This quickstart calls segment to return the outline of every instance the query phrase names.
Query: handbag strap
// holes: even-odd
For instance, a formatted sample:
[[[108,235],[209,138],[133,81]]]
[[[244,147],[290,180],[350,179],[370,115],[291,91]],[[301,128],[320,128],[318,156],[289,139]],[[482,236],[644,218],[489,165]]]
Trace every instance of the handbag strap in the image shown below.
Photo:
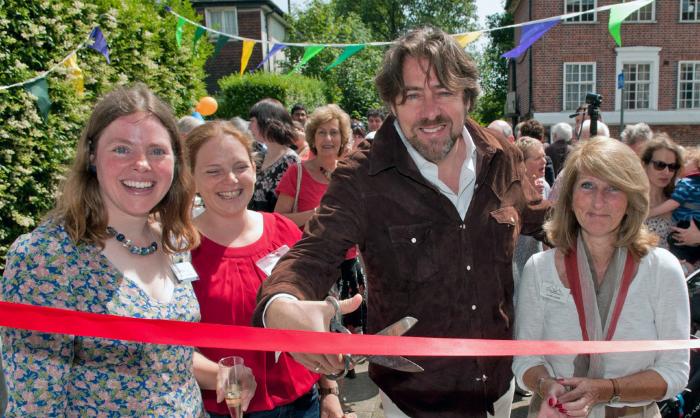
[[[298,208],[298,202],[300,191],[301,182],[302,176],[302,166],[301,162],[297,162],[296,164],[297,170],[297,176],[296,189],[293,207],[292,210],[293,213],[296,213]]]

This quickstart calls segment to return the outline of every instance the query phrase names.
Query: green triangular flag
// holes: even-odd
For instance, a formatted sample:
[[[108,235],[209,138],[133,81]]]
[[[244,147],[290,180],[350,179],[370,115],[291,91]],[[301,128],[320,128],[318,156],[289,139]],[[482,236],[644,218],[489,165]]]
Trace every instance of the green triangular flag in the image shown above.
[[[183,17],[179,17],[177,24],[176,31],[176,42],[179,49],[181,46],[182,41],[183,27],[185,23],[185,19]]]
[[[41,78],[23,86],[26,90],[37,98],[37,104],[41,117],[45,120],[47,119],[50,107],[51,107],[51,102],[48,95],[48,84],[46,78]]]
[[[631,14],[637,10],[653,2],[655,0],[638,0],[633,2],[616,4],[610,10],[609,23],[608,25],[610,34],[614,39],[617,45],[620,47],[622,46],[621,41],[620,28],[623,21]]]
[[[206,33],[206,29],[200,26],[199,25],[196,29],[193,42],[193,48],[196,48],[197,43],[202,36]]]
[[[299,63],[288,73],[291,74],[297,71],[312,58],[323,50],[326,47],[322,45],[313,45],[305,47],[305,51],[303,56]]]
[[[350,45],[345,48],[342,53],[338,56],[334,62],[327,66],[324,70],[329,70],[340,64],[346,60],[353,55],[357,53],[365,47],[364,43],[359,45]]]
[[[224,35],[219,35],[219,36],[216,43],[215,48],[214,56],[217,56],[220,52],[224,45],[229,41],[229,37]]]

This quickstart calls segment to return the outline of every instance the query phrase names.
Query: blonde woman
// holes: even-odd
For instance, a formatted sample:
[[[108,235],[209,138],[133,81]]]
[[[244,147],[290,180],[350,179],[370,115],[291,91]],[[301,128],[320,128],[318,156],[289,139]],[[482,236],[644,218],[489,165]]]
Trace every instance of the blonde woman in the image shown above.
[[[535,340],[667,340],[687,339],[690,325],[687,289],[681,267],[677,259],[666,250],[655,247],[656,238],[643,224],[649,208],[649,186],[637,156],[629,147],[614,139],[598,137],[582,143],[569,157],[564,171],[561,198],[557,201],[552,217],[545,225],[549,240],[556,248],[535,255],[528,261],[516,291],[516,317],[515,334],[518,339]],[[689,350],[674,350],[658,352],[620,353],[568,356],[529,356],[514,358],[513,370],[520,386],[536,393],[529,409],[532,416],[549,417],[581,416],[646,417],[660,416],[656,401],[675,396],[687,383],[689,368]]]

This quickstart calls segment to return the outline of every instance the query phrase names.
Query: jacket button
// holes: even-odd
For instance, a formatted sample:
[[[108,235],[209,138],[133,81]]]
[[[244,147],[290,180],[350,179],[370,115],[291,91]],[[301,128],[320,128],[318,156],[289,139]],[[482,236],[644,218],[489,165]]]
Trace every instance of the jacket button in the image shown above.
[[[464,224],[460,224],[459,229],[463,229],[462,230],[466,229],[466,225]]]
[[[467,265],[466,268],[467,271],[470,271],[471,270],[471,266],[469,265]]]
[[[417,242],[417,239],[414,237],[410,239],[410,242],[414,244]]]
[[[472,305],[471,308],[473,311],[477,309],[477,306],[476,305]]]

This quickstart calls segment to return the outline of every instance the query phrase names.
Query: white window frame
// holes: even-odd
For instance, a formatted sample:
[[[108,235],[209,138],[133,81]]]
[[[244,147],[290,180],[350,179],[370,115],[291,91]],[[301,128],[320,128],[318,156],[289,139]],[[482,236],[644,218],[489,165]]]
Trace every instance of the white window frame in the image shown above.
[[[683,17],[683,4],[684,0],[680,0],[679,3],[679,22],[682,23],[700,23],[700,0],[687,0],[690,2],[694,2],[694,5],[695,19],[691,20],[683,20],[682,15]]]
[[[566,88],[567,84],[566,79],[566,71],[567,65],[592,65],[593,78],[592,82],[593,86],[591,91],[595,91],[596,87],[597,79],[597,67],[596,62],[564,62],[562,68],[562,111],[571,111],[571,109],[566,109]],[[585,95],[583,99],[579,104],[585,103]],[[575,111],[576,108],[573,109]]]
[[[700,61],[679,61],[678,66],[677,89],[677,97],[676,108],[680,110],[700,110],[700,107],[687,107],[681,108],[681,68],[683,64],[700,65]],[[696,77],[692,83],[700,83],[700,70],[695,75]]]
[[[220,32],[227,33],[222,28],[216,28],[212,26],[211,19],[211,12],[228,12],[233,11],[235,28],[235,33],[228,33],[230,35],[234,35],[238,36],[239,33],[237,8],[234,6],[225,6],[223,7],[209,7],[205,8],[205,21],[208,28],[216,30]],[[218,38],[219,34],[208,31],[210,39],[216,40]]]
[[[585,21],[579,20],[575,21],[570,19],[574,19],[575,18],[564,19],[562,23],[571,24],[593,24],[597,23],[597,12],[591,12],[593,15],[593,20],[589,21]],[[573,1],[585,1],[583,0],[564,0],[563,4],[564,14],[568,14],[567,7],[568,2]],[[594,11],[598,7],[597,0],[593,0],[593,7]],[[580,15],[576,18],[580,19],[585,15]]]
[[[624,64],[650,64],[650,78],[649,109],[625,109],[625,112],[632,112],[648,110],[658,110],[659,69],[660,60],[659,55],[661,47],[650,47],[638,46],[636,47],[621,47],[615,48],[616,54],[616,78],[622,71]],[[620,111],[622,104],[622,99],[621,90],[616,88],[615,97],[615,110]]]
[[[622,23],[631,23],[635,24],[642,23],[656,23],[655,6],[657,2],[653,2],[648,5],[643,7],[651,6],[651,20],[645,20],[633,19],[633,16],[639,16],[641,9],[639,9],[634,12],[627,18]],[[623,0],[623,2],[630,2],[635,0]]]

